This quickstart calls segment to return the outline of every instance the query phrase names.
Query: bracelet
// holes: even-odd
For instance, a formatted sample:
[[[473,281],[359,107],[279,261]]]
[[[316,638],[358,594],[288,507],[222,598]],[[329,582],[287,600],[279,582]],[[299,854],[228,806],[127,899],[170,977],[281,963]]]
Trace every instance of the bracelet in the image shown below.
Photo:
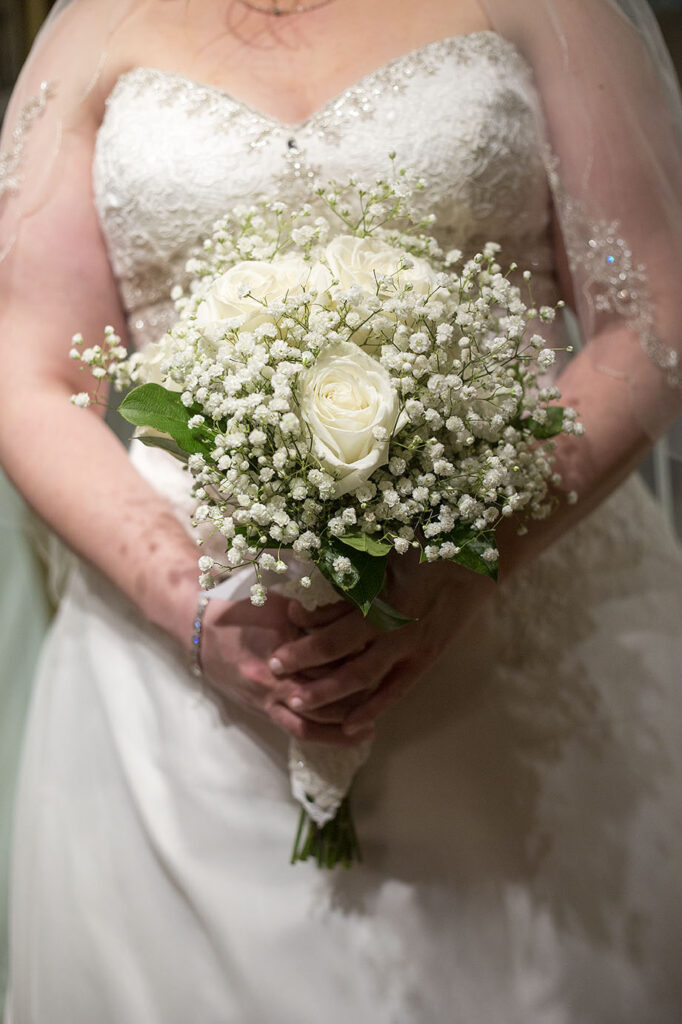
[[[190,669],[193,675],[198,678],[203,677],[203,670],[201,660],[201,640],[204,614],[209,601],[209,596],[203,593],[199,599],[193,625],[192,645],[190,655]]]

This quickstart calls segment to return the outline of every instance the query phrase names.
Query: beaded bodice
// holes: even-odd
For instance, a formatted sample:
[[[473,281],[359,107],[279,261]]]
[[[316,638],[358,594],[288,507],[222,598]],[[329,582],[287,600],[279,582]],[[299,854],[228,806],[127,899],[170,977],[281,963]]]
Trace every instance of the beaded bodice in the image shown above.
[[[489,239],[502,243],[505,257],[531,268],[542,291],[551,293],[553,273],[549,229],[549,193],[537,129],[536,96],[529,68],[511,44],[491,31],[442,39],[398,57],[362,78],[297,125],[284,123],[249,106],[218,88],[202,85],[172,72],[140,66],[122,75],[110,95],[96,144],[94,186],[97,207],[134,340],[142,345],[165,329],[173,315],[168,292],[182,277],[185,260],[216,219],[233,206],[262,194],[297,200],[315,180],[356,178],[369,181],[389,172],[389,153],[396,152],[397,163],[426,180],[422,201],[437,218],[435,233],[444,245],[470,251]]]

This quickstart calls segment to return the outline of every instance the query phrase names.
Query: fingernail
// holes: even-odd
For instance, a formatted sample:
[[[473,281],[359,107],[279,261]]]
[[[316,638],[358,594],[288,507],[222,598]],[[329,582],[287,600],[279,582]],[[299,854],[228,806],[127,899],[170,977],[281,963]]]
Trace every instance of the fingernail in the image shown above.
[[[284,673],[284,668],[283,664],[279,658],[273,657],[268,661],[268,666],[271,672],[275,675],[280,675]]]
[[[289,700],[288,704],[291,709],[296,711],[301,710],[304,706],[304,702],[301,697],[297,696],[292,696]]]

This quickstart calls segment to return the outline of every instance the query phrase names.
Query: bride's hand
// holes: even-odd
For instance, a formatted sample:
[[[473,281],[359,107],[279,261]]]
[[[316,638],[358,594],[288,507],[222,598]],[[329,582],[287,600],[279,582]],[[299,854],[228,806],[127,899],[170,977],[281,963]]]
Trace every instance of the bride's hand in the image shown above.
[[[343,745],[355,744],[364,738],[362,731],[350,738],[339,723],[305,721],[290,708],[289,703],[295,684],[290,681],[278,679],[268,667],[268,660],[275,649],[292,643],[303,634],[288,616],[290,602],[275,594],[270,594],[264,607],[254,607],[249,600],[230,602],[211,600],[205,612],[202,634],[202,667],[204,675],[214,689],[229,699],[268,718],[285,731],[301,739]],[[363,732],[371,734],[371,727]]]
[[[310,613],[294,602],[290,607],[290,619],[308,634],[284,644],[274,651],[269,663],[270,670],[289,686],[287,702],[290,709],[311,722],[340,724],[345,734],[351,736],[363,735],[366,729],[373,726],[378,716],[398,700],[472,619],[482,604],[494,593],[495,585],[492,581],[451,563],[418,564],[415,557],[395,556],[390,568],[387,596],[393,605],[418,620],[395,631],[381,633],[348,604],[341,603]],[[317,678],[309,678],[311,670]]]

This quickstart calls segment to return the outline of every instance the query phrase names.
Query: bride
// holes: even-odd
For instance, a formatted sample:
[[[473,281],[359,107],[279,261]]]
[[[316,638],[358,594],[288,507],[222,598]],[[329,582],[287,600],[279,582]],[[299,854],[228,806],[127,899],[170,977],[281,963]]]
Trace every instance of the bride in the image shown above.
[[[10,110],[0,171],[0,455],[9,475],[39,513],[80,557],[42,657],[24,750],[15,823],[8,1024],[303,1024],[318,1019],[383,1024],[674,1024],[682,1013],[680,864],[682,860],[682,635],[682,556],[656,507],[631,472],[679,409],[681,392],[676,356],[682,341],[679,101],[646,4],[612,0],[300,0],[75,0],[59,5],[25,70]],[[317,177],[371,179],[384,173],[388,152],[428,182],[424,200],[442,244],[472,252],[489,238],[532,274],[537,304],[565,298],[579,319],[586,345],[559,373],[564,400],[579,410],[586,437],[562,439],[557,451],[558,491],[580,495],[521,537],[513,524],[501,539],[502,581],[498,586],[454,566],[395,566],[388,595],[420,621],[382,636],[343,603],[313,612],[274,596],[262,610],[245,601],[210,601],[201,632],[201,685],[187,667],[198,597],[187,478],[163,452],[124,450],[95,413],[76,410],[67,399],[84,384],[67,354],[74,331],[96,340],[107,323],[138,347],[160,336],[174,318],[169,293],[193,248],[221,213],[257,194],[300,196]],[[289,736],[349,747],[374,737],[374,750],[353,791],[365,862],[346,873],[287,863],[297,812],[288,790],[286,749]]]

